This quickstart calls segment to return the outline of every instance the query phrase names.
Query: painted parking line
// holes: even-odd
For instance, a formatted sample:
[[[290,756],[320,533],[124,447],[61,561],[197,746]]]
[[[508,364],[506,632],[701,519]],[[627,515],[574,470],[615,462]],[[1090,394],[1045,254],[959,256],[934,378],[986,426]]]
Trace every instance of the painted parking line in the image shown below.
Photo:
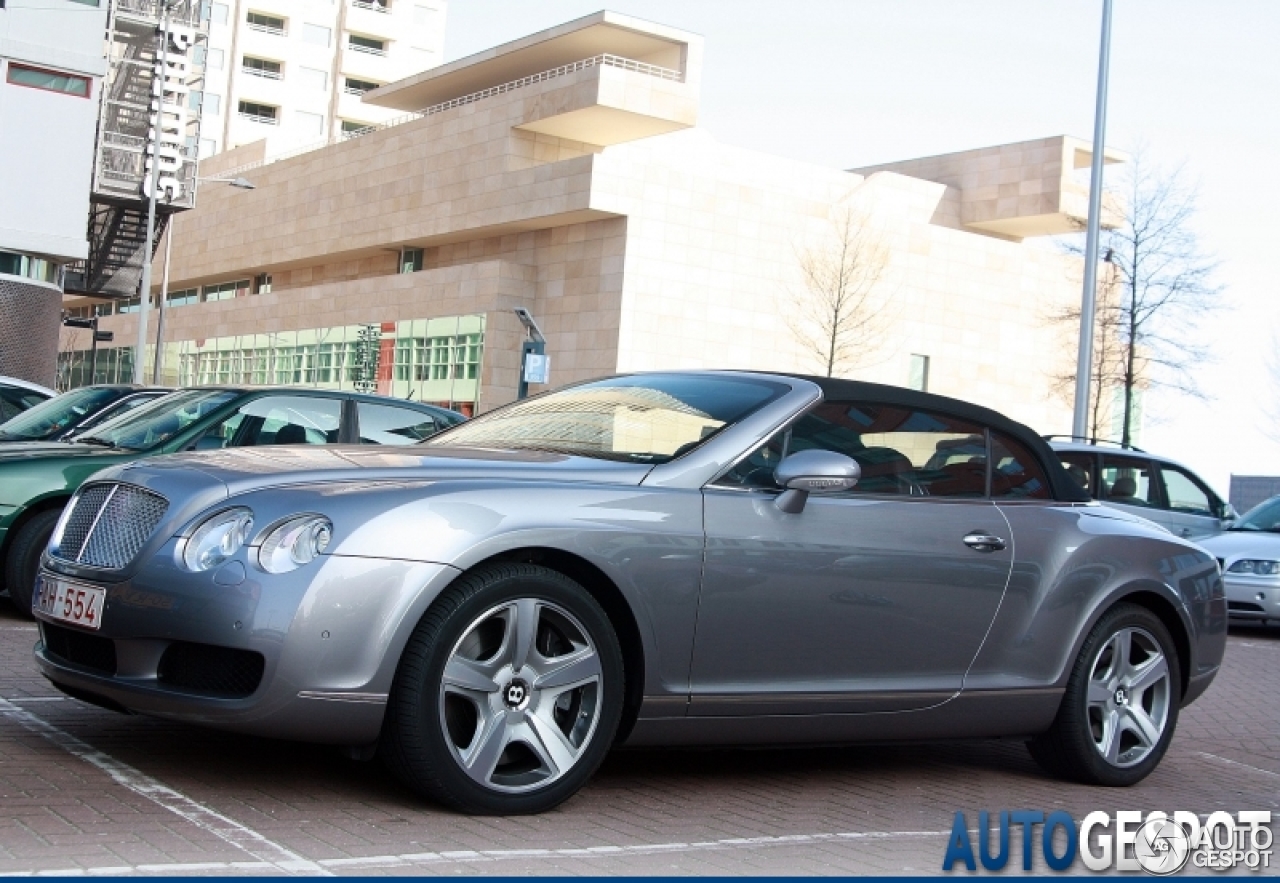
[[[1205,752],[1196,752],[1202,757],[1221,763],[1230,765],[1254,772],[1280,778],[1280,774],[1274,771],[1261,768],[1238,761]]]
[[[454,863],[496,862],[507,860],[584,858],[600,858],[661,853],[666,854],[839,842],[884,841],[899,839],[948,837],[950,830],[927,831],[823,833],[722,839],[718,840],[575,848],[442,851],[319,860],[314,863],[324,869],[372,869]],[[259,871],[276,869],[278,865],[267,862],[207,863],[155,864],[2,873],[0,876],[93,876],[144,873],[171,874],[201,871]]]
[[[291,874],[330,875],[325,868],[300,856],[248,827],[186,796],[135,768],[112,757],[9,700],[0,699],[0,715],[104,772],[118,784],[188,821],[194,825],[252,856],[268,868]],[[57,873],[84,873],[78,870]]]

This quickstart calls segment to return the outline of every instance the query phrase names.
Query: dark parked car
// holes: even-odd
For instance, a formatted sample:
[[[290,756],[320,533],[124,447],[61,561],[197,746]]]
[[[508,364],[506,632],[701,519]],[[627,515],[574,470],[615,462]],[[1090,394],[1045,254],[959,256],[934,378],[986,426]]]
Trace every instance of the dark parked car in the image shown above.
[[[95,385],[78,388],[46,400],[0,424],[0,443],[63,440],[172,391],[166,388],[150,388],[129,384],[114,385]]]
[[[0,376],[0,422],[6,421],[28,409],[56,395],[55,390],[6,376]]]
[[[1150,774],[1166,751],[1182,708],[1210,686],[1224,655],[1227,610],[1218,565],[1206,552],[1148,522],[1091,502],[1036,433],[992,411],[932,394],[848,381],[760,373],[698,372],[631,375],[584,383],[498,409],[417,445],[392,451],[347,446],[186,454],[106,470],[84,486],[67,508],[49,544],[33,608],[42,629],[35,656],[44,676],[71,695],[110,707],[262,735],[377,749],[398,777],[421,793],[468,812],[517,813],[547,810],[582,787],[612,745],[829,743],[963,737],[1027,737],[1034,758],[1055,774],[1100,785],[1129,785]]]
[[[255,388],[207,387],[173,392],[77,436],[72,442],[14,443],[0,445],[0,554],[4,586],[19,609],[27,612],[41,553],[66,502],[85,479],[105,467],[178,451],[278,445],[317,445],[347,442],[373,444],[411,444],[465,419],[461,414],[431,405],[371,395],[293,388]]]

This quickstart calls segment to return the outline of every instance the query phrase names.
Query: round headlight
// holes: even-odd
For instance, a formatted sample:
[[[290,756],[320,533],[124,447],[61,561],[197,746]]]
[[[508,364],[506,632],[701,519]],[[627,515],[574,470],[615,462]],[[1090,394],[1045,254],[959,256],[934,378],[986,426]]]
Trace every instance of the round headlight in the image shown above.
[[[1263,575],[1273,575],[1280,574],[1280,561],[1270,560],[1242,559],[1235,562],[1228,568],[1228,572],[1235,573]]]
[[[233,555],[246,543],[253,526],[253,513],[248,508],[233,508],[216,514],[199,524],[184,544],[182,554],[182,563],[189,571],[198,572],[208,570],[221,564]]]
[[[258,562],[264,570],[271,573],[286,573],[310,562],[327,549],[332,535],[332,524],[327,518],[317,515],[305,515],[291,518],[273,529],[264,539],[258,552]]]

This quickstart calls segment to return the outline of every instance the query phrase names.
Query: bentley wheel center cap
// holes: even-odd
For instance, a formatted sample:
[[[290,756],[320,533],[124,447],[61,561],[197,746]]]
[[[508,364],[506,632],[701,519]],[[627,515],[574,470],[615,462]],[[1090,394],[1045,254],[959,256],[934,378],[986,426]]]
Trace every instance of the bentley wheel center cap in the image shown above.
[[[1122,706],[1126,705],[1128,696],[1127,691],[1124,687],[1121,687],[1116,689],[1114,696],[1114,701],[1117,706]]]
[[[509,709],[516,710],[523,709],[528,703],[531,693],[529,686],[524,680],[514,679],[505,686],[502,693],[504,703]]]

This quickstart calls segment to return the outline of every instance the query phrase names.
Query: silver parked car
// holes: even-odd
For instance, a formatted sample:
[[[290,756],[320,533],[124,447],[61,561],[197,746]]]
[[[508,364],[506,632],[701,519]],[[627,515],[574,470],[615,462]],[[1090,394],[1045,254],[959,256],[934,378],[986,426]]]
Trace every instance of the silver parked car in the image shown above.
[[[1179,536],[1197,541],[1219,534],[1233,523],[1238,514],[1193,471],[1178,462],[1129,446],[1060,440],[1055,436],[1048,439],[1052,448],[1059,456],[1063,466],[1075,482],[1105,505],[1151,520]]]
[[[849,381],[742,372],[632,374],[584,383],[495,410],[413,447],[280,447],[175,455],[104,470],[82,487],[55,529],[33,605],[42,629],[35,656],[43,673],[65,693],[105,706],[245,732],[376,750],[409,787],[466,812],[518,813],[546,810],[581,788],[611,746],[814,743],[966,737],[1026,737],[1037,761],[1056,774],[1099,785],[1131,785],[1159,764],[1183,707],[1205,691],[1224,657],[1226,609],[1218,566],[1208,554],[1150,524],[1088,501],[1038,435],[994,412],[936,395]]]
[[[1229,613],[1231,618],[1265,624],[1280,623],[1280,495],[1262,502],[1241,516],[1226,532],[1199,542],[1201,546],[1217,558],[1223,572]]]

